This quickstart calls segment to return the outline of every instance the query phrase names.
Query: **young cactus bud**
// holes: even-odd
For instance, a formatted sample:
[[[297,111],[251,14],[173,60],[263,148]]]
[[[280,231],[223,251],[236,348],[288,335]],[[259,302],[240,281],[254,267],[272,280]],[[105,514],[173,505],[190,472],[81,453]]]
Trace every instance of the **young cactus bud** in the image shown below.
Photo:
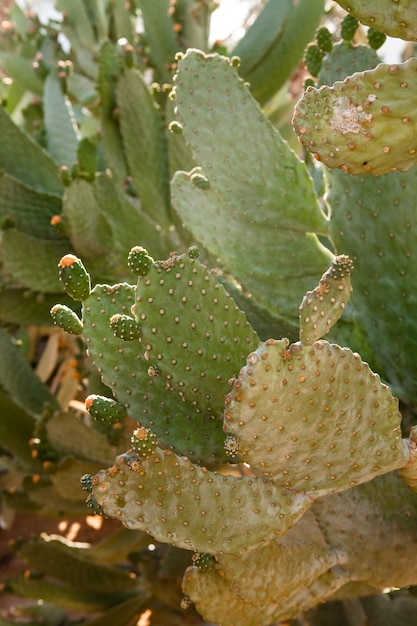
[[[197,187],[201,189],[205,190],[210,188],[210,183],[206,176],[205,176],[200,172],[196,172],[192,174],[190,179],[193,184]]]
[[[187,252],[188,257],[191,259],[195,259],[199,258],[200,254],[199,248],[198,247],[194,245],[195,246],[190,246]]]
[[[87,507],[91,509],[93,513],[99,515],[103,515],[103,510],[101,506],[97,501],[92,492],[93,484],[93,476],[90,474],[84,474],[80,479],[81,486],[83,490],[89,492],[87,497],[86,502]]]
[[[71,309],[65,305],[60,304],[56,304],[51,308],[50,313],[53,319],[54,323],[68,333],[76,335],[80,335],[83,331],[83,323],[75,312]]]
[[[304,345],[310,345],[327,333],[341,316],[352,291],[350,276],[353,264],[350,258],[345,255],[335,257],[330,268],[321,278],[318,286],[312,291],[307,292],[299,308],[300,332],[300,338]]]
[[[386,39],[386,35],[383,33],[370,27],[368,30],[367,36],[369,45],[372,49],[376,50],[380,48],[384,43]]]
[[[130,250],[128,257],[128,265],[132,272],[137,275],[141,277],[145,276],[148,272],[154,261],[154,259],[148,254],[147,250],[140,246],[135,246]]]
[[[120,423],[125,420],[127,413],[126,409],[116,401],[110,398],[103,396],[93,394],[86,397],[85,404],[86,408],[92,417],[96,420],[110,424]]]
[[[91,287],[90,277],[81,260],[72,254],[68,254],[61,258],[58,265],[59,269],[59,277],[64,286],[65,290],[73,299],[81,301],[86,300],[90,293]]]
[[[231,463],[237,463],[239,454],[239,444],[237,436],[233,434],[228,434],[225,439],[224,445],[226,453],[229,458]]]
[[[116,314],[111,317],[110,321],[110,325],[112,328],[115,336],[125,341],[131,341],[136,340],[140,338],[142,333],[142,328],[140,324],[133,318],[127,315],[123,314]]]
[[[214,556],[210,554],[206,553],[194,553],[192,559],[193,565],[201,571],[208,571],[214,568],[216,564],[216,560]]]
[[[353,39],[357,29],[359,25],[359,22],[357,18],[350,14],[347,14],[342,21],[341,26],[341,36],[344,41],[350,41]]]
[[[315,44],[309,44],[305,51],[304,58],[304,62],[308,70],[312,76],[317,77],[320,71],[322,64],[323,55],[323,51]]]
[[[149,430],[143,427],[139,427],[133,431],[131,439],[131,444],[134,451],[139,454],[141,459],[146,459],[152,457],[155,450],[157,446],[157,440],[156,435]]]
[[[332,36],[328,28],[324,27],[320,27],[316,33],[316,39],[318,47],[324,52],[331,52],[333,45]]]
[[[181,135],[183,132],[183,125],[179,122],[174,120],[174,121],[171,122],[168,127],[170,132],[174,134]]]

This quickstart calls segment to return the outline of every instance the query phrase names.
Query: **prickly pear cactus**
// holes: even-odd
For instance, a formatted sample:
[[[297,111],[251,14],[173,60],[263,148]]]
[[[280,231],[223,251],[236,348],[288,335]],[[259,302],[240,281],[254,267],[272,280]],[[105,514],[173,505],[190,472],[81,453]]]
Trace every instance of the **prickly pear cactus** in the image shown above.
[[[175,256],[165,261],[155,261],[141,248],[135,247],[129,256],[129,263],[139,275],[137,287],[124,283],[111,286],[97,284],[86,298],[83,290],[83,327],[89,351],[105,383],[110,387],[121,405],[126,408],[130,416],[154,431],[161,443],[197,462],[210,465],[227,460],[222,425],[224,397],[228,390],[228,380],[237,374],[245,361],[246,355],[258,345],[258,338],[243,314],[215,277],[200,262],[192,249],[190,255]],[[80,269],[82,262],[72,257],[68,262],[64,259],[65,273],[62,277],[71,295],[80,284],[89,285],[89,278],[85,268],[83,276],[75,275],[73,268]]]
[[[267,340],[247,356],[246,363],[231,382],[232,389],[224,400],[225,447],[231,464],[220,471],[208,469],[166,448],[173,431],[165,434],[163,446],[157,421],[134,431],[130,450],[116,458],[113,466],[96,474],[88,484],[90,501],[96,509],[121,520],[129,528],[145,531],[157,540],[197,552],[194,564],[184,575],[183,590],[204,617],[219,624],[254,626],[291,618],[325,600],[357,578],[378,589],[380,580],[363,564],[351,563],[343,550],[335,552],[331,533],[327,542],[325,527],[318,543],[301,523],[310,508],[314,519],[314,502],[335,494],[350,493],[382,475],[414,465],[414,441],[401,438],[398,401],[356,353],[323,340],[313,320],[323,318],[331,321],[320,327],[323,334],[336,322],[335,305],[345,304],[350,294],[350,258],[337,257],[314,291],[305,297],[318,339],[290,344],[288,340]],[[139,278],[133,312],[142,325],[142,339],[126,344],[141,344],[151,380],[161,377],[165,387],[158,390],[161,398],[183,393],[184,400],[177,404],[177,420],[187,411],[187,385],[181,385],[183,368],[193,361],[179,361],[173,356],[181,353],[180,346],[172,352],[173,331],[184,323],[198,332],[194,311],[199,310],[201,295],[207,296],[211,280],[206,272],[203,284],[198,281],[200,269],[197,259],[179,256],[163,262],[146,263],[146,272]],[[211,412],[214,404],[208,392],[216,383],[214,379],[210,387],[202,388],[201,410]],[[212,350],[197,352],[203,365],[212,361]],[[260,571],[258,584],[254,585],[251,577],[242,577],[242,571]],[[245,461],[249,474],[241,476],[234,465],[240,460]],[[183,307],[193,298],[193,322]],[[217,325],[209,317],[202,326],[215,329]],[[208,310],[215,311],[220,300],[216,297]],[[203,440],[208,437],[199,430],[194,437]],[[99,402],[112,414],[112,404]],[[319,306],[310,306],[313,292]],[[184,276],[187,297],[180,288]],[[198,297],[193,293],[195,284],[199,284]],[[106,330],[100,322],[99,337]],[[272,588],[264,583],[273,577]],[[414,568],[408,576],[414,581]],[[140,267],[144,267],[142,249]],[[289,566],[294,576],[288,577]]]
[[[405,171],[417,164],[417,148],[414,137],[413,118],[410,114],[417,96],[414,90],[417,62],[414,58],[403,64],[381,64],[373,70],[357,73],[341,82],[337,82],[330,87],[324,86],[318,90],[310,86],[294,110],[294,127],[302,144],[310,151],[317,160],[321,161],[331,168],[338,168],[353,175],[368,173],[378,176],[392,171]]]
[[[410,455],[408,444],[402,440],[399,426],[401,419],[397,400],[393,398],[390,391],[359,357],[348,349],[320,340],[307,347],[298,342],[289,346],[287,341],[269,340],[255,352],[249,355],[247,365],[241,372],[226,400],[225,424],[226,430],[236,436],[241,457],[255,472],[269,477],[291,489],[324,494],[343,489],[371,479],[381,473],[403,467]],[[363,437],[363,428],[368,435]]]

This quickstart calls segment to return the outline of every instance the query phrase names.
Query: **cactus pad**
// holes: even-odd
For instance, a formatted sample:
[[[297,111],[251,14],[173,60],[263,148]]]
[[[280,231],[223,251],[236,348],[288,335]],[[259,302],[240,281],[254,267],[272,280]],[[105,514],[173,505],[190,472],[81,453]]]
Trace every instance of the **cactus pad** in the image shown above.
[[[405,63],[398,65],[381,64],[373,70],[357,73],[330,87],[325,86],[319,89],[309,88],[296,106],[293,119],[293,123],[300,141],[313,155],[317,160],[321,161],[331,168],[339,168],[353,175],[368,173],[379,175],[395,170],[406,171],[417,163],[416,123],[410,112],[417,101],[416,75],[417,69],[417,59],[411,59]]]
[[[81,260],[72,254],[68,254],[61,258],[58,265],[59,269],[59,277],[64,286],[66,293],[76,300],[85,300],[89,295],[91,288],[90,278]]]
[[[139,246],[135,246],[130,250],[128,257],[128,265],[132,272],[139,276],[145,276],[151,266],[153,262],[153,259],[143,247]]]
[[[67,305],[57,304],[51,308],[50,312],[53,320],[55,324],[67,332],[71,334],[80,335],[83,331],[83,325],[77,314],[71,309]]]
[[[381,177],[365,176],[351,177],[337,170],[329,170],[326,175],[327,181],[327,200],[331,206],[330,235],[337,251],[348,254],[356,267],[352,275],[353,291],[349,306],[354,310],[355,320],[371,350],[372,365],[391,386],[395,394],[404,402],[415,406],[417,389],[417,321],[415,316],[409,313],[417,307],[417,269],[414,242],[414,227],[416,216],[415,190],[417,183],[417,167],[405,173],[395,172]]]
[[[228,59],[218,55],[206,55],[195,50],[189,50],[179,62],[175,82],[174,101],[185,139],[199,168],[188,172],[180,171],[175,174],[171,184],[174,207],[195,238],[220,260],[221,265],[232,272],[245,291],[250,292],[253,302],[278,318],[291,319],[295,326],[294,314],[305,291],[311,287],[311,276],[321,275],[328,266],[331,255],[318,241],[313,233],[326,232],[326,221],[318,206],[311,179],[304,164],[300,162],[265,116]]]
[[[248,357],[247,364],[242,370],[226,400],[225,429],[238,438],[240,458],[251,466],[253,471],[264,475],[289,488],[318,495],[346,489],[376,476],[404,466],[410,457],[409,446],[401,437],[398,403],[389,390],[360,358],[350,350],[321,340],[308,347],[298,343],[289,346],[287,340],[269,340]]]
[[[321,278],[318,286],[312,291],[307,292],[300,306],[300,339],[306,345],[310,345],[315,341],[321,338],[328,332],[341,316],[350,296],[352,290],[350,278],[350,274],[353,264],[347,255],[339,255],[333,260],[330,268]]]
[[[163,380],[167,390],[172,391],[191,404],[195,404],[197,411],[203,413],[208,420],[222,421],[224,397],[228,390],[228,380],[237,374],[244,363],[248,353],[258,345],[258,337],[232,299],[216,279],[199,260],[184,255],[153,264],[144,279],[139,280],[136,295],[135,315],[142,326],[142,342],[148,364],[158,372],[158,377]]]
[[[223,626],[261,626],[296,618],[301,612],[310,608],[330,596],[348,580],[348,575],[338,565],[338,556],[336,552],[326,547],[307,542],[284,545],[272,542],[236,557],[228,555],[222,555],[217,558],[216,566],[204,571],[194,566],[188,568],[183,578],[183,590],[195,604],[200,614],[207,620]]]
[[[137,453],[128,453],[117,457],[113,466],[98,473],[93,479],[93,496],[103,508],[106,515],[120,519],[128,528],[144,530],[160,541],[187,549],[211,554],[226,553],[234,554],[284,533],[311,505],[311,498],[274,485],[270,480],[260,477],[235,476],[218,474],[192,464],[188,459],[156,447],[154,453],[138,461]]]
[[[103,422],[110,423],[115,423],[124,421],[127,416],[127,412],[125,408],[113,399],[103,396],[93,394],[86,397],[85,404],[86,408],[92,417]]]
[[[417,563],[415,557],[415,550],[417,543],[415,524],[417,513],[417,495],[401,479],[396,471],[354,488],[316,501],[311,509],[328,545],[343,556],[343,566],[352,581],[361,581],[381,590],[388,587],[405,587],[417,584]],[[367,522],[358,524],[359,519]]]
[[[114,314],[110,319],[110,325],[113,330],[115,336],[125,341],[129,341],[138,340],[141,336],[142,333],[141,326],[134,318],[128,315],[124,314]]]

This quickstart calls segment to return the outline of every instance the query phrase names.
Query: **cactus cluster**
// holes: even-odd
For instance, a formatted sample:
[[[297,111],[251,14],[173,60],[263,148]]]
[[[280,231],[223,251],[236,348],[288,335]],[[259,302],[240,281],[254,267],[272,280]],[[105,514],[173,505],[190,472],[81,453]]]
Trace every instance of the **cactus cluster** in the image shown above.
[[[337,557],[332,533],[324,546],[306,538],[301,544],[286,538],[302,524],[307,511],[334,494],[355,493],[361,486],[404,467],[403,478],[413,484],[414,442],[401,436],[398,401],[358,354],[322,339],[341,315],[351,292],[350,273],[353,265],[346,255],[337,256],[314,290],[306,294],[300,307],[300,341],[291,344],[287,339],[260,341],[230,296],[194,254],[174,256],[164,261],[145,260],[141,248],[138,285],[95,286],[83,303],[84,332],[91,355],[116,399],[89,396],[85,404],[94,417],[113,422],[127,413],[141,425],[133,431],[130,449],[116,458],[112,466],[83,481],[93,509],[121,520],[128,529],[144,531],[155,539],[195,553],[192,566],[184,573],[183,590],[204,617],[220,624],[268,624],[271,619],[288,619],[328,598],[355,578],[358,564],[350,565],[349,545],[343,547],[343,556]],[[113,335],[114,310],[141,322],[141,336]],[[295,573],[278,596],[276,590],[282,583],[279,576],[272,591],[266,592],[264,579],[288,567],[289,562]],[[235,588],[243,570],[259,570],[268,552],[271,572],[263,567],[259,584],[249,590],[247,577]],[[372,569],[366,569],[361,582],[379,589],[380,583]],[[253,594],[255,610],[248,611],[246,594]],[[242,461],[251,469],[245,476],[237,469]],[[325,535],[327,521],[319,516],[322,531]],[[414,567],[409,574],[408,584],[414,584]],[[69,280],[66,286],[69,293],[74,290]],[[311,562],[305,572],[300,563]],[[128,261],[139,253],[136,247]],[[309,593],[300,593],[307,585]]]
[[[417,18],[412,2],[340,2],[348,14],[324,14],[323,0],[268,1],[240,41],[230,47],[207,43],[213,2],[188,0],[91,3],[86,0],[58,0],[63,25],[41,25],[17,6],[12,11],[16,26],[1,43],[0,64],[15,83],[2,86],[0,168],[1,264],[0,331],[0,415],[2,508],[46,515],[96,514],[121,521],[120,528],[95,547],[44,536],[15,546],[32,573],[7,581],[8,592],[45,601],[42,614],[28,613],[34,624],[68,623],[66,610],[83,612],[85,626],[129,625],[143,616],[150,624],[211,622],[223,626],[268,626],[275,622],[296,624],[299,614],[311,626],[328,622],[320,615],[328,607],[332,626],[356,623],[352,611],[362,612],[371,626],[411,622],[397,598],[407,597],[413,617],[417,612],[411,593],[393,593],[389,611],[382,590],[417,586],[415,558],[417,503],[417,395],[414,241],[416,170],[413,104],[416,61],[381,63],[378,50],[386,33],[414,41]],[[23,353],[33,324],[47,324],[61,363],[40,382]],[[312,76],[294,110],[292,138],[289,131],[294,102],[287,96],[304,80],[306,68]],[[69,54],[62,49],[56,31],[61,28],[71,45]],[[26,107],[31,92],[41,99]]]

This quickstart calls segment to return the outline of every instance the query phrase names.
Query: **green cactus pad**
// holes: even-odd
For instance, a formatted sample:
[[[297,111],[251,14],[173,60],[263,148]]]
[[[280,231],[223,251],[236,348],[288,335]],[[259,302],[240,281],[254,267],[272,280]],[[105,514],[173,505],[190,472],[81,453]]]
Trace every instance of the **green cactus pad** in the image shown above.
[[[393,37],[404,38],[402,39],[417,41],[417,8],[414,0],[379,0],[368,0],[364,3],[363,0],[337,0],[340,5],[347,11],[358,18],[362,23],[384,32]]]
[[[286,487],[318,495],[343,490],[379,475],[404,466],[410,458],[409,446],[401,437],[398,403],[389,390],[361,359],[349,349],[340,347],[322,340],[306,347],[299,343],[288,345],[287,340],[269,340],[248,357],[247,363],[226,399],[225,429],[238,437],[240,458],[251,466],[253,471],[274,479]]]
[[[84,332],[89,352],[106,385],[112,389],[118,401],[129,410],[129,415],[143,426],[151,429],[157,436],[161,446],[169,447],[197,462],[210,465],[227,461],[227,456],[224,447],[224,436],[220,420],[214,420],[202,412],[195,400],[194,394],[189,400],[167,388],[166,370],[164,375],[160,375],[158,358],[152,363],[145,355],[145,346],[143,342],[131,341],[127,342],[115,337],[109,323],[110,318],[116,314],[129,314],[135,300],[135,287],[123,283],[112,286],[104,285],[96,285],[83,305]],[[200,371],[195,375],[200,383]],[[187,373],[188,380],[192,380],[192,375]]]
[[[236,376],[245,362],[247,354],[258,346],[259,340],[256,333],[250,326],[245,316],[215,277],[199,260],[183,255],[154,264],[144,279],[139,280],[137,289],[135,314],[142,327],[142,343],[149,366],[154,367],[167,390],[176,393],[181,400],[185,400],[210,421],[216,421],[221,426],[224,406],[224,396],[229,389],[228,382],[231,377]]]
[[[339,42],[334,45],[330,53],[323,57],[322,66],[317,78],[317,86],[326,85],[332,86],[334,82],[344,80],[346,76],[349,76],[357,72],[363,71],[375,68],[381,61],[376,52],[368,46],[364,45],[347,45],[343,42]]]
[[[277,318],[296,324],[294,315],[305,292],[312,287],[313,275],[320,276],[328,267],[331,256],[312,233],[325,232],[327,228],[325,218],[318,205],[311,179],[304,164],[300,162],[265,116],[228,59],[218,55],[207,55],[190,49],[179,62],[175,81],[174,102],[178,110],[177,116],[183,124],[183,135],[191,150],[199,172],[207,178],[210,185],[196,186],[191,179],[196,170],[176,172],[171,184],[174,207],[195,238],[218,259],[222,266],[231,271],[246,292],[250,292],[253,304],[273,314]]]
[[[417,90],[416,85],[417,59],[411,59],[405,63],[397,65],[381,64],[373,70],[357,73],[330,87],[325,86],[319,89],[309,88],[296,106],[293,119],[293,124],[300,141],[313,155],[317,160],[321,161],[331,168],[339,168],[348,173],[355,175],[367,173],[379,175],[398,170],[405,171],[417,164],[416,120],[410,113],[417,104]]]
[[[381,177],[365,176],[352,177],[337,170],[330,170],[326,172],[327,186],[326,197],[331,207],[330,235],[337,251],[349,255],[355,266],[352,278],[353,291],[349,306],[353,308],[356,325],[360,328],[369,347],[372,365],[391,386],[394,393],[404,402],[415,407],[417,394],[417,319],[411,312],[417,308],[417,266],[414,239],[414,226],[416,218],[417,167],[405,173],[392,173]]]
[[[341,316],[350,296],[352,289],[351,285],[350,274],[353,264],[347,255],[339,255],[333,260],[330,268],[321,278],[318,286],[312,291],[307,292],[299,308],[300,316],[300,339],[304,345],[310,345],[315,341],[322,338],[328,332]]]
[[[75,312],[67,306],[60,304],[56,304],[51,308],[50,313],[55,324],[67,332],[71,334],[80,335],[83,331],[83,323]]]
[[[142,333],[141,326],[133,317],[123,314],[114,314],[110,319],[110,325],[113,330],[115,336],[125,341],[129,341],[138,340],[141,336]]]
[[[301,612],[309,609],[330,596],[349,580],[347,572],[338,567],[338,555],[334,550],[311,543],[302,543],[283,545],[271,542],[235,557],[228,555],[222,555],[217,558],[216,566],[206,570],[192,566],[186,570],[183,581],[183,590],[194,603],[205,620],[224,626],[261,626],[296,618]]]
[[[146,249],[140,246],[134,246],[130,251],[128,257],[128,265],[132,272],[138,276],[145,276],[149,270],[154,260],[149,254]]]
[[[72,254],[68,254],[61,258],[58,265],[59,269],[59,277],[64,286],[65,290],[73,299],[82,301],[89,297],[91,286],[90,277],[85,268],[81,260]]]
[[[127,412],[125,408],[115,400],[107,397],[94,394],[91,394],[86,398],[85,403],[86,408],[92,417],[103,422],[110,423],[116,423],[124,421],[127,416]]]
[[[96,474],[93,480],[93,496],[103,508],[106,515],[120,519],[128,528],[146,531],[156,539],[186,549],[213,554],[226,553],[235,554],[282,534],[295,523],[311,505],[311,498],[274,485],[272,481],[259,477],[235,476],[218,474],[192,464],[187,458],[178,456],[169,451],[164,451],[157,447],[153,456],[142,460],[138,464],[136,455],[127,454],[117,457],[113,466]]]

